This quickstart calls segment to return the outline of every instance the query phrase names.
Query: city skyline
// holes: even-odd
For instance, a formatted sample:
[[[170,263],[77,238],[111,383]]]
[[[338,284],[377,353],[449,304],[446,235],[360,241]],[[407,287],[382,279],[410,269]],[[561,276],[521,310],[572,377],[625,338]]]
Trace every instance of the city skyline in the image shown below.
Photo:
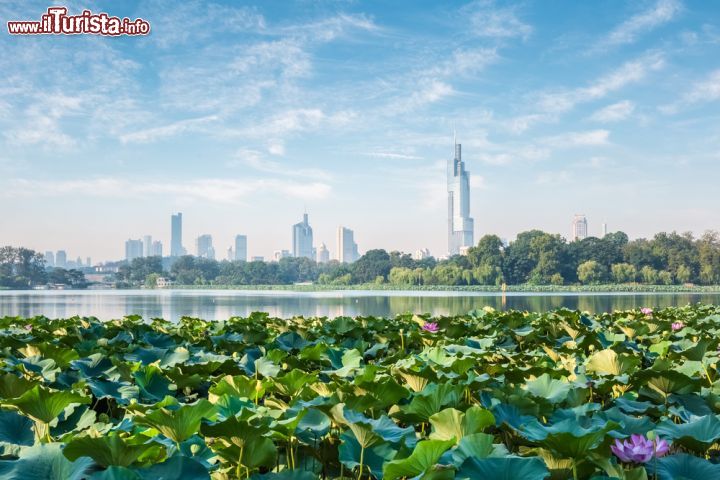
[[[249,237],[249,255],[272,258],[273,252],[288,248],[288,228],[306,208],[313,215],[314,238],[333,247],[337,224],[347,224],[361,236],[363,251],[375,248],[413,252],[427,247],[435,256],[447,252],[447,187],[444,177],[455,125],[465,148],[475,240],[490,232],[511,240],[518,232],[535,228],[568,236],[568,219],[579,210],[588,216],[594,236],[604,222],[636,239],[662,231],[695,232],[720,228],[720,193],[713,183],[720,173],[717,122],[720,93],[720,12],[712,3],[666,0],[575,2],[418,2],[410,9],[383,1],[309,5],[305,2],[190,2],[172,10],[160,2],[99,2],[94,7],[114,15],[148,19],[153,29],[145,38],[105,38],[94,36],[0,36],[0,67],[9,74],[0,93],[0,212],[3,218],[0,244],[23,246],[36,250],[78,252],[99,262],[123,258],[123,240],[150,235],[172,251],[165,220],[168,213],[182,211],[191,221],[185,226],[185,248],[192,253],[194,238],[211,231],[221,258],[239,230]],[[35,0],[10,0],[0,5],[0,20],[38,18],[48,5]]]

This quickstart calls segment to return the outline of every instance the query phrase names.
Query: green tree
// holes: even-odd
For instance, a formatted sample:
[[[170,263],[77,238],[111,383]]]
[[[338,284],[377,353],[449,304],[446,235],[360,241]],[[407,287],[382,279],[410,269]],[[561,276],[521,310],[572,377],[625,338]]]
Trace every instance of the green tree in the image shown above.
[[[637,270],[634,265],[627,263],[619,263],[611,265],[611,272],[613,281],[617,283],[630,283],[635,281],[637,277]]]
[[[374,282],[377,277],[382,276],[384,280],[389,273],[392,267],[390,256],[385,250],[379,249],[375,249],[367,252],[359,259],[351,265],[351,270],[353,283],[360,284]]]
[[[598,284],[605,280],[606,276],[606,271],[605,267],[595,260],[589,260],[584,262],[578,266],[577,273],[578,279],[584,284]]]
[[[643,283],[648,284],[657,284],[659,278],[657,270],[650,266],[646,265],[647,266],[642,267],[640,271],[640,277]]]

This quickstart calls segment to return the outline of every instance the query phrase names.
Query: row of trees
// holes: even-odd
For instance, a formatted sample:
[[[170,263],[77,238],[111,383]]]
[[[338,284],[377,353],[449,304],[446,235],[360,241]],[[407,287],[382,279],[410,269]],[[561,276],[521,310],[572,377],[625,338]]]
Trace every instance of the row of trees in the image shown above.
[[[147,281],[150,286],[158,275],[168,276],[180,285],[252,285],[309,282],[332,285],[345,285],[371,283],[388,283],[398,285],[476,285],[529,284],[544,285],[619,283],[670,284],[720,284],[720,233],[708,232],[696,239],[689,233],[659,233],[651,239],[629,240],[626,234],[618,232],[599,238],[592,237],[570,243],[559,235],[533,230],[521,234],[506,247],[496,235],[486,235],[463,256],[456,256],[440,261],[433,259],[414,260],[410,255],[378,249],[369,251],[353,264],[341,264],[335,261],[321,264],[305,258],[285,258],[277,262],[220,262],[188,256],[179,258],[166,270],[160,257],[139,258],[121,268],[118,277],[121,282],[137,285]]]
[[[60,268],[46,269],[44,255],[26,248],[17,248],[6,246],[0,248],[0,287],[14,289],[27,289],[36,285],[55,284],[61,284],[70,286],[74,288],[84,288],[88,285],[82,272],[73,269],[69,270]]]

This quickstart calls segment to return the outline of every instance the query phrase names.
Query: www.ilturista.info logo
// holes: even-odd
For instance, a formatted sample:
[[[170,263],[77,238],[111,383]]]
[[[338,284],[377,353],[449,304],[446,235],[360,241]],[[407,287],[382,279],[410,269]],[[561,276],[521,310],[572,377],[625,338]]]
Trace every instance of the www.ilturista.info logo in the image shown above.
[[[150,31],[150,23],[140,18],[133,20],[111,16],[106,13],[93,14],[90,10],[85,10],[79,15],[67,15],[68,8],[60,6],[55,6],[47,9],[47,13],[42,15],[40,21],[7,21],[8,33],[17,35],[64,34],[68,35],[83,34],[89,34],[113,36],[128,35],[147,35]]]

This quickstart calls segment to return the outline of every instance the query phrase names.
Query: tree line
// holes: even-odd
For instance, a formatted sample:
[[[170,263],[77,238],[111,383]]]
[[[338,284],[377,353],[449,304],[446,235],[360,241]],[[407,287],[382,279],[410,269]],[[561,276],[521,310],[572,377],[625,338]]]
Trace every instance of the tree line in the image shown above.
[[[387,283],[395,285],[492,285],[511,284],[555,285],[625,283],[658,284],[687,284],[720,285],[720,234],[710,230],[697,239],[690,233],[658,233],[653,238],[630,240],[624,232],[611,233],[602,238],[591,237],[568,243],[562,236],[537,230],[519,233],[515,240],[506,246],[497,235],[486,235],[464,255],[458,255],[442,260],[431,258],[416,260],[404,253],[379,249],[369,251],[353,264],[342,264],[336,261],[318,263],[306,258],[284,258],[277,262],[216,261],[188,256],[180,257],[167,269],[159,257],[138,258],[120,268],[117,277],[121,285],[153,284],[159,276],[166,276],[178,284],[189,285],[264,285],[309,282],[330,285],[347,285],[373,283]]]
[[[31,249],[6,246],[0,248],[0,288],[25,289],[38,285],[53,284],[60,284],[69,286],[73,288],[85,288],[88,284],[82,272],[74,269],[53,268],[47,269],[43,255]]]

